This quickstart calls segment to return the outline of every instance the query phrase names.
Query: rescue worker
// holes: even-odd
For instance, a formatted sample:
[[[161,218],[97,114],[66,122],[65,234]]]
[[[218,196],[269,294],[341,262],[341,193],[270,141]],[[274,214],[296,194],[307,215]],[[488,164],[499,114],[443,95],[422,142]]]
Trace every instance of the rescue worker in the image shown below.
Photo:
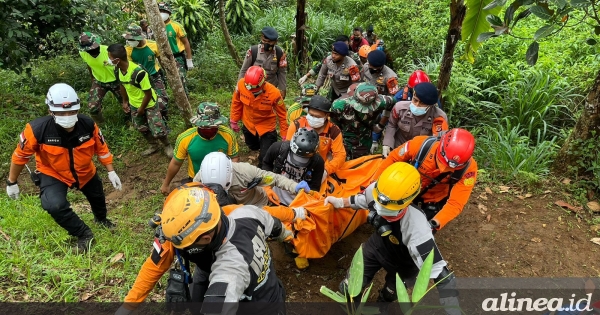
[[[396,162],[411,162],[420,173],[422,185],[420,194],[414,200],[415,204],[424,211],[434,231],[440,230],[461,213],[471,194],[477,177],[477,163],[472,156],[475,145],[475,140],[472,134],[465,129],[453,128],[439,139],[435,137],[418,136],[393,150],[381,164],[374,178],[378,178],[386,168]]]
[[[377,88],[369,83],[363,82],[350,89],[352,96],[334,101],[332,105],[332,110],[334,121],[340,128],[342,132],[344,144],[347,156],[347,160],[355,159],[373,153],[377,150],[380,133],[372,132],[376,128],[381,131],[381,120],[388,117],[391,110],[394,105],[394,99],[386,95],[378,95]]]
[[[156,102],[159,104],[162,116],[167,120],[168,112],[167,108],[168,104],[168,97],[161,73],[161,69],[158,60],[160,55],[156,41],[145,39],[142,33],[142,28],[139,26],[134,24],[130,24],[127,29],[126,33],[122,35],[126,41],[126,48],[128,60],[132,61],[144,69],[149,75],[150,82],[157,95],[157,97],[161,99],[161,102]]]
[[[341,129],[331,121],[329,119],[331,111],[331,102],[322,96],[316,94],[305,107],[307,111],[306,116],[300,117],[289,125],[287,138],[291,139],[298,129],[305,128],[312,128],[319,136],[319,144],[318,149],[321,156],[325,163],[324,167],[326,172],[325,178],[329,174],[335,173],[344,163],[346,159],[346,154]]]
[[[438,100],[437,88],[428,82],[417,84],[414,88],[414,94],[410,101],[401,101],[395,104],[392,110],[391,116],[386,126],[383,139],[382,153],[386,158],[391,150],[412,139],[416,136],[422,135],[433,136],[440,136],[449,129],[447,116],[439,107],[435,106]]]
[[[104,118],[102,112],[102,102],[107,92],[111,92],[116,98],[120,105],[123,102],[121,94],[120,85],[115,76],[114,72],[114,68],[107,64],[108,56],[107,50],[108,46],[104,45],[100,45],[100,38],[94,34],[89,32],[85,32],[79,35],[79,53],[82,59],[86,62],[88,70],[90,74],[91,82],[91,86],[88,97],[88,106],[91,116],[95,122],[100,123],[104,122]],[[130,112],[124,109],[125,114]]]
[[[161,191],[164,195],[168,195],[170,192],[169,186],[172,180],[179,171],[185,159],[187,158],[188,164],[188,178],[181,182],[183,184],[192,181],[193,177],[200,170],[200,166],[206,155],[212,152],[223,152],[229,156],[235,162],[239,161],[238,154],[239,149],[235,133],[227,126],[228,121],[227,117],[221,115],[218,104],[210,102],[204,102],[199,104],[196,114],[191,120],[195,127],[190,128],[179,135],[176,141],[173,157],[168,167],[166,176],[162,184]]]
[[[226,216],[217,201],[215,194],[198,183],[190,183],[175,189],[166,199],[162,213],[153,219],[158,225],[152,252],[143,264],[134,284],[116,314],[129,314],[143,302],[163,275],[177,258],[182,270],[173,277],[173,269],[166,291],[166,302],[203,302],[200,314],[236,314],[239,307],[241,313],[247,310],[252,305],[246,303],[259,303],[264,312],[271,314],[284,313],[285,290],[274,269],[271,252],[267,243],[267,237],[282,241],[292,237],[292,233],[286,229],[280,221],[261,209],[250,205],[241,206]],[[193,275],[188,275],[189,269],[190,262],[195,264]],[[188,285],[191,281],[192,285],[191,295]],[[173,284],[179,280],[178,286]]]
[[[368,61],[368,56],[371,51],[371,47],[367,45],[364,45],[359,48],[359,57],[362,65],[365,65]],[[364,67],[361,67],[361,73],[364,69]]]
[[[413,94],[413,90],[416,85],[420,83],[431,82],[430,78],[428,76],[424,71],[420,70],[416,70],[410,75],[407,83],[404,88],[396,93],[395,98],[397,102],[402,101],[410,101]]]
[[[370,45],[368,41],[362,36],[364,30],[360,27],[355,27],[353,30],[353,34],[350,38],[350,48],[353,52],[358,53],[360,47],[364,45]]]
[[[366,30],[367,31],[363,33],[363,38],[370,44],[368,45],[373,45],[376,41],[378,39],[376,34],[372,32],[374,31],[373,25],[369,25]]]
[[[288,126],[286,119],[286,108],[280,93],[278,89],[270,83],[266,82],[266,73],[264,69],[258,66],[252,66],[248,70],[243,78],[238,81],[236,89],[233,94],[230,115],[230,125],[232,130],[236,132],[241,131],[237,121],[242,120],[244,125],[241,129],[243,133],[245,142],[251,151],[259,150],[258,163],[258,167],[262,169],[262,161],[267,151],[271,145],[277,141],[276,122],[276,118],[279,122],[280,132],[282,139],[286,137]]]
[[[185,90],[186,94],[189,94],[186,81],[187,73],[190,70],[194,68],[191,45],[184,28],[181,24],[172,20],[171,19],[172,10],[169,4],[165,2],[160,2],[158,5],[161,18],[165,24],[165,28],[170,46],[175,59],[177,61],[180,78]]]
[[[157,98],[157,94],[151,86],[149,77],[146,71],[136,64],[128,61],[125,47],[121,44],[113,44],[108,47],[108,63],[114,66],[117,78],[121,84],[121,93],[123,97],[123,108],[128,108],[131,113],[133,123],[137,130],[141,132],[150,145],[146,150],[141,153],[144,156],[150,155],[159,149],[156,142],[157,138],[164,147],[164,152],[169,158],[173,158],[173,149],[167,138],[168,132],[166,128],[166,124],[160,110],[160,105],[156,104],[162,100]]]
[[[340,35],[336,38],[336,42],[345,42],[348,47],[348,56],[352,58],[355,62],[359,68],[359,71],[362,67],[362,66],[366,60],[366,54],[364,60],[360,57],[359,53],[357,53],[350,51],[350,47],[349,40],[348,36],[344,35]],[[304,84],[307,79],[312,76],[316,76],[320,71],[321,68],[327,57],[332,56],[330,51],[327,56],[320,62],[314,65],[313,68],[298,81],[300,85]]]
[[[66,230],[70,235],[78,238],[76,249],[81,253],[86,252],[91,245],[94,235],[92,231],[73,211],[67,199],[68,188],[77,189],[84,194],[90,204],[95,222],[105,228],[114,228],[115,224],[108,219],[103,185],[92,159],[96,154],[100,163],[106,167],[109,179],[115,189],[121,190],[121,182],[113,167],[113,157],[100,130],[91,118],[78,113],[81,107],[79,98],[72,87],[64,83],[58,83],[49,88],[45,102],[48,107],[50,115],[36,119],[28,123],[21,134],[19,143],[12,156],[6,190],[9,198],[18,199],[20,191],[18,184],[19,175],[31,157],[35,155],[36,169],[33,175],[39,177],[40,197],[42,208],[50,214],[57,224]]]
[[[278,34],[275,28],[267,26],[262,29],[261,34],[261,42],[257,45],[253,45],[248,50],[238,76],[238,81],[243,78],[251,66],[258,66],[263,68],[266,73],[266,81],[278,88],[284,100],[286,96],[287,82],[287,62],[286,55],[282,48],[277,45]]]
[[[318,154],[319,146],[319,135],[313,129],[299,128],[293,135],[291,140],[277,142],[272,145],[265,156],[263,163],[263,168],[276,174],[280,174],[296,182],[306,181],[311,190],[320,191],[321,185],[325,180],[324,173],[324,159]],[[278,195],[281,204],[288,206],[292,202],[296,195],[274,186],[273,191]]]
[[[455,277],[449,270],[436,244],[431,230],[425,216],[420,210],[411,205],[411,201],[419,194],[421,183],[419,174],[414,167],[406,163],[394,163],[385,170],[378,179],[359,194],[346,198],[326,197],[325,204],[330,204],[335,208],[369,209],[370,213],[367,221],[375,227],[375,231],[362,246],[363,251],[364,271],[362,282],[363,289],[367,287],[381,267],[386,270],[385,284],[378,294],[377,302],[392,302],[397,299],[396,286],[396,273],[409,287],[413,285],[426,257],[433,251],[434,255],[430,278],[434,279],[439,294],[441,306],[450,306],[445,309],[447,314],[461,314],[459,306]],[[348,277],[340,283],[340,292],[345,293],[348,287]]]
[[[295,103],[290,106],[287,111],[286,120],[289,126],[297,119],[301,117],[306,115],[305,109],[308,104],[313,96],[316,95],[316,85],[312,84],[302,84],[301,96],[295,99]]]
[[[338,99],[344,94],[345,94],[352,83],[360,81],[360,71],[356,63],[348,55],[348,46],[343,42],[334,42],[331,55],[326,58],[319,72],[318,78],[316,82],[317,92],[325,82],[325,78],[330,78],[332,88],[328,97],[331,101]]]
[[[150,40],[155,40],[153,31],[149,27],[148,22],[145,20],[141,20],[140,22],[140,26],[142,30],[142,34],[145,39]]]
[[[381,95],[388,95],[392,97],[399,91],[398,82],[398,77],[395,72],[385,65],[386,60],[386,56],[384,52],[380,50],[373,50],[368,53],[368,61],[362,69],[362,76],[364,81],[368,82],[377,87],[378,93]]]
[[[194,182],[200,182],[206,185],[215,184],[219,184],[237,204],[254,205],[261,208],[268,205],[270,200],[273,204],[279,204],[279,197],[272,191],[271,186],[278,188],[292,194],[298,193],[302,188],[307,192],[311,191],[307,181],[302,181],[298,183],[282,175],[260,169],[247,163],[237,162],[233,162],[228,156],[221,152],[210,152],[203,160],[199,171],[193,179]]]

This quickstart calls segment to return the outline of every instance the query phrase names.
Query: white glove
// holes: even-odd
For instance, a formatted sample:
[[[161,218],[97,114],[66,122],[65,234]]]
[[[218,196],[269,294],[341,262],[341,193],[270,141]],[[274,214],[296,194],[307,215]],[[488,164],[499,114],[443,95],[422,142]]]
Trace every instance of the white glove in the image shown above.
[[[128,315],[132,313],[134,311],[128,310],[123,304],[115,313],[115,315]]]
[[[382,149],[382,153],[384,157],[387,157],[389,154],[391,150],[392,149],[388,146],[383,146]]]
[[[374,152],[378,149],[379,145],[378,142],[374,142],[376,141],[372,142],[372,145],[370,149],[370,153],[373,154],[374,154]]]
[[[186,63],[188,70],[190,70],[194,68],[193,61],[192,59],[186,59]]]
[[[301,85],[305,83],[304,82],[308,79],[309,75],[307,74],[305,75],[299,79],[298,83]]]
[[[298,219],[305,220],[306,218],[306,212],[305,208],[301,207],[295,207],[297,208],[292,208],[295,214],[294,219],[294,220]]]
[[[13,185],[7,186],[6,189],[7,195],[11,198],[15,200],[19,199],[19,196],[20,190],[17,183]]]
[[[287,238],[292,237],[293,237],[293,233],[289,230],[287,230],[283,224],[282,222],[282,231],[280,235],[275,239],[280,242],[284,242]]]
[[[115,171],[111,171],[109,172],[108,173],[108,177],[110,181],[115,189],[120,190],[122,189],[122,187],[120,179],[116,173]]]
[[[330,204],[335,208],[342,208],[344,207],[344,203],[342,198],[332,197],[334,196],[329,196],[325,198],[324,203],[325,206],[329,204]]]

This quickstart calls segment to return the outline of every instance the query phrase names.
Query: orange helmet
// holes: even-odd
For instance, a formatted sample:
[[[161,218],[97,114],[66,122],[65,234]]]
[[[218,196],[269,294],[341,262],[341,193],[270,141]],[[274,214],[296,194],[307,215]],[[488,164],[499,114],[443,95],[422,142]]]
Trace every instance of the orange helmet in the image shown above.
[[[364,45],[359,48],[359,56],[363,58],[367,58],[368,55],[370,51],[371,53],[371,47],[367,45]]]
[[[172,242],[175,247],[180,249],[185,248],[193,244],[201,235],[211,231],[216,227],[221,217],[221,210],[215,195],[208,189],[202,185],[195,183],[191,183],[179,187],[169,194],[165,202],[160,218],[162,231],[166,239]]]
[[[258,66],[251,66],[247,71],[244,77],[245,86],[249,91],[253,93],[257,92],[262,89],[265,82],[267,76],[265,71],[262,67]]]
[[[408,87],[410,88],[414,88],[417,84],[427,82],[431,82],[428,76],[424,71],[420,70],[415,70],[410,76],[408,82]]]

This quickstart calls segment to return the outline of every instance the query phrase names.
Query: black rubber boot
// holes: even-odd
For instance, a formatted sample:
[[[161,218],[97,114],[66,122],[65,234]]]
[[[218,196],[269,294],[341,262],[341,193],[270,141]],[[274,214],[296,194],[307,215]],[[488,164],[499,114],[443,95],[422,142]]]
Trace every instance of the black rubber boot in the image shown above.
[[[93,242],[94,236],[93,232],[88,228],[82,235],[78,237],[78,239],[76,247],[77,252],[82,254],[87,252],[91,246],[92,242]]]

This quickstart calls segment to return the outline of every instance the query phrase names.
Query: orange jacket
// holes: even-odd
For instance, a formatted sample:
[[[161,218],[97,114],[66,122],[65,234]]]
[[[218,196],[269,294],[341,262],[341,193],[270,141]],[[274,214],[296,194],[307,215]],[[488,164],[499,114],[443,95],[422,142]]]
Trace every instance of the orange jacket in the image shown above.
[[[12,162],[17,165],[25,165],[31,156],[35,154],[37,171],[55,178],[72,187],[82,188],[96,173],[96,167],[92,161],[93,155],[98,155],[98,159],[104,166],[112,163],[113,157],[99,129],[92,119],[86,116],[79,115],[75,130],[66,137],[58,131],[52,116],[47,116],[36,119],[27,124],[20,136],[20,141],[12,156]],[[68,145],[75,146],[69,150]],[[71,139],[67,145],[67,137]]]
[[[461,213],[470,196],[476,180],[478,167],[475,160],[471,158],[468,168],[460,180],[454,185],[449,193],[449,185],[447,184],[449,180],[449,176],[445,178],[438,184],[429,189],[422,197],[424,202],[438,202],[449,196],[449,197],[442,209],[438,212],[435,218],[440,224],[440,229]],[[418,136],[391,151],[389,155],[379,168],[374,178],[379,178],[384,169],[396,162],[411,162],[417,155],[421,146],[428,136]],[[431,147],[428,155],[419,166],[418,169],[421,175],[421,185],[422,189],[428,186],[432,180],[439,176],[441,172],[438,166],[435,153],[440,143],[436,141]],[[448,168],[446,172],[450,175],[454,169]]]
[[[276,119],[279,119],[280,131],[281,137],[285,140],[288,127],[286,116],[287,110],[280,92],[275,86],[267,82],[265,84],[263,93],[255,97],[251,92],[246,89],[244,82],[244,77],[238,81],[237,87],[233,95],[230,113],[230,120],[237,122],[241,119],[245,127],[252,133],[261,136],[268,132],[276,130]]]
[[[346,153],[343,141],[342,133],[339,127],[329,120],[328,121],[323,130],[319,135],[320,139],[319,148],[319,152],[325,163],[325,171],[329,174],[335,173],[344,163],[346,159]],[[287,134],[287,139],[291,140],[294,133],[300,128],[309,127],[307,121],[306,117],[300,117],[290,125]]]

